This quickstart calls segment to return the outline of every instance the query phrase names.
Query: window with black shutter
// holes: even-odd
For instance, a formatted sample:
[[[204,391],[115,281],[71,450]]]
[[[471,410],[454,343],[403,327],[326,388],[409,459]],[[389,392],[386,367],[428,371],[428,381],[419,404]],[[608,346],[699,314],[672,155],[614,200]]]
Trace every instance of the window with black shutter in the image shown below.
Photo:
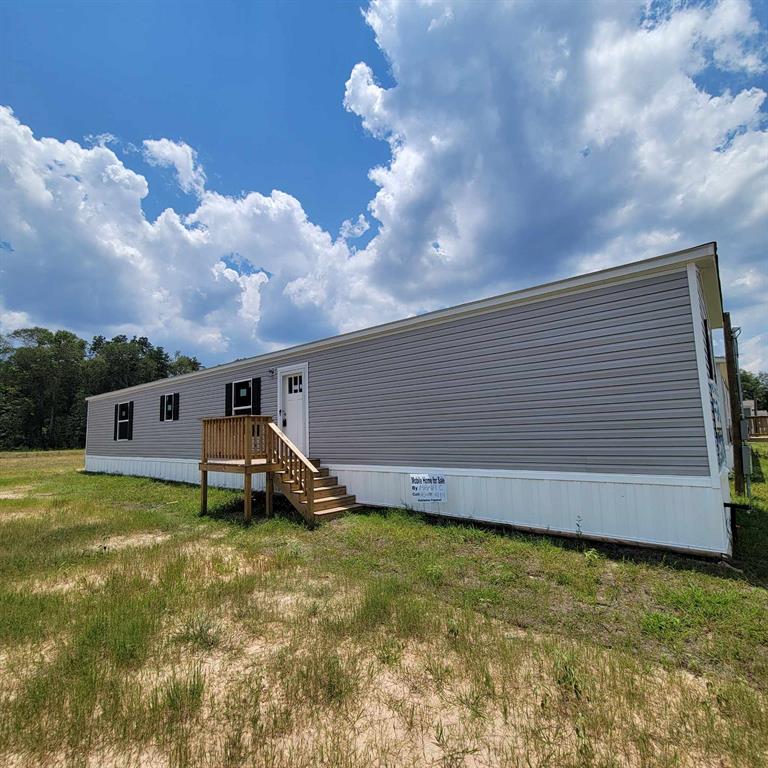
[[[226,384],[225,403],[225,415],[246,415],[253,414],[258,416],[261,412],[261,378],[253,378],[234,382]]]
[[[114,429],[113,436],[116,441],[128,440],[132,440],[133,414],[133,401],[116,404],[114,418]]]
[[[173,394],[162,395],[160,399],[160,421],[176,421],[179,417],[179,393],[171,393]]]
[[[252,392],[252,383],[250,379],[248,380],[234,382],[233,389],[234,389],[233,406],[233,415],[251,414]]]

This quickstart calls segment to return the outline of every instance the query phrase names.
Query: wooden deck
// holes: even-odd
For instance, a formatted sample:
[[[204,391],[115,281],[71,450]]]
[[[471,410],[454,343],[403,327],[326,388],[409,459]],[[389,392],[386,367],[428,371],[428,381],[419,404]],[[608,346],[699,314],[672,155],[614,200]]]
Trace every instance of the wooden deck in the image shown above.
[[[252,474],[266,473],[266,511],[271,516],[273,508],[273,495],[276,490],[282,493],[308,522],[337,517],[358,506],[356,501],[318,461],[308,459],[272,421],[271,417],[251,415],[203,419],[201,459],[199,465],[201,476],[201,513],[206,514],[207,507],[208,472],[225,472],[242,474],[244,481],[244,516],[247,522],[252,516]]]
[[[245,459],[210,459],[205,462],[207,466],[208,471],[214,471],[240,473],[245,471],[254,472],[263,472],[268,471],[273,466],[264,458],[257,458],[251,460],[250,464],[246,464]]]

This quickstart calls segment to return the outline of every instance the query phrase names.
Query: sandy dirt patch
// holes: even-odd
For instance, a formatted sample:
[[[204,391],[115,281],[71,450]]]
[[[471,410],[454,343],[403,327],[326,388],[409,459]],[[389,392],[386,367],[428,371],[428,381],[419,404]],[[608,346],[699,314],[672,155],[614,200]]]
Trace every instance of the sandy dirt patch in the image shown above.
[[[90,546],[88,550],[100,552],[117,551],[134,547],[150,547],[163,542],[170,538],[170,535],[166,533],[137,533],[137,534],[109,536]]]
[[[0,490],[0,500],[14,500],[26,498],[31,490],[33,486],[16,486]]]

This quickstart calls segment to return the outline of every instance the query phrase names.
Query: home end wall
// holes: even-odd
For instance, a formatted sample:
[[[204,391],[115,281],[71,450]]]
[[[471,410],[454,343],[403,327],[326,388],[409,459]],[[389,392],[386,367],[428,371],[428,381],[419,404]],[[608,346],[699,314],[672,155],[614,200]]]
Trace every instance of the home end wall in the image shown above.
[[[722,319],[709,317],[701,274],[694,264],[688,266],[689,291],[691,295],[691,307],[693,316],[702,408],[705,415],[705,429],[711,478],[720,488],[722,501],[730,502],[730,491],[728,457],[727,451],[726,408],[722,398],[722,390],[717,381],[717,364],[715,358],[712,337],[712,326],[720,327]],[[723,507],[723,515],[728,517]]]

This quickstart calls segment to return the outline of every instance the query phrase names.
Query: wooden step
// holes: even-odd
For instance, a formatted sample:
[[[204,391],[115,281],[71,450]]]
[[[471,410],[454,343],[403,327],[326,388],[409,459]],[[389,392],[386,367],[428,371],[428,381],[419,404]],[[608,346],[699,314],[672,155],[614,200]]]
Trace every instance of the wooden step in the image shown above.
[[[314,478],[314,501],[313,508],[314,518],[317,522],[328,521],[342,516],[352,510],[358,509],[362,506],[356,502],[356,497],[348,493],[346,486],[338,484],[338,477],[330,475],[328,468],[320,468]],[[299,513],[308,518],[307,497],[305,493],[298,490],[298,484],[294,481],[289,481],[287,471],[277,469],[274,473],[276,490],[282,492]]]
[[[315,500],[336,496],[341,496],[346,495],[347,491],[346,486],[337,485],[332,486],[315,487],[314,492],[314,496]]]
[[[320,499],[316,499],[314,503],[314,511],[318,513],[324,510],[332,509],[342,507],[348,507],[356,503],[355,495],[345,494],[343,495],[331,496]]]
[[[315,517],[318,521],[325,521],[335,519],[343,516],[349,512],[362,507],[362,505],[355,503],[344,506],[340,506],[322,510],[316,510]]]

